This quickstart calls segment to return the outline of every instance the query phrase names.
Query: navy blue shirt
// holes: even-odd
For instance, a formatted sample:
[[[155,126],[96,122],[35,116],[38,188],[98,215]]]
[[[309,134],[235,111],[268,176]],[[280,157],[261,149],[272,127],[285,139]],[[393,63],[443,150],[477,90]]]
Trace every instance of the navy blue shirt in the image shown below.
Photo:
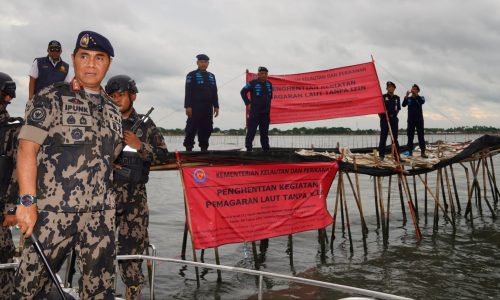
[[[387,93],[383,95],[384,104],[386,108],[389,118],[395,118],[401,109],[400,97],[394,94],[391,97],[391,95]],[[384,114],[379,114],[380,117],[384,117]]]
[[[271,82],[267,80],[264,83],[256,79],[247,83],[242,89],[240,93],[245,105],[251,104],[251,111],[253,112],[270,113],[270,109],[272,97],[272,86]],[[250,91],[250,100],[247,96]]]
[[[186,76],[185,93],[185,108],[189,107],[196,108],[208,108],[212,109],[212,107],[219,108],[217,88],[215,76],[211,73],[207,71],[202,71],[198,69],[191,72]]]
[[[412,97],[414,96],[405,97],[402,104],[403,107],[408,106],[408,116],[421,116],[423,115],[422,110],[422,106],[425,102],[425,98],[422,96],[416,95],[418,96]]]

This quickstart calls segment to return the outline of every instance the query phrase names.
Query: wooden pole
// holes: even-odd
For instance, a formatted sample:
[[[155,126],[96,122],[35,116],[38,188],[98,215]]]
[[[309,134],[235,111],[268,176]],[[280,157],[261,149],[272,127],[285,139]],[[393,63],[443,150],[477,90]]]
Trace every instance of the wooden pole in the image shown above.
[[[455,197],[457,208],[458,213],[460,214],[461,212],[461,207],[458,194],[456,182],[453,167],[452,163],[450,166],[449,166],[452,179],[452,182],[454,190]]]
[[[398,187],[400,199],[401,208],[403,217],[403,225],[406,225],[407,221],[406,211],[404,202],[402,186],[401,179],[398,175]]]
[[[412,176],[413,182],[414,199],[415,207],[415,212],[417,219],[418,220],[419,220],[419,216],[418,201],[417,190],[416,179],[415,175]],[[414,170],[414,167],[412,167],[412,170]]]
[[[442,170],[440,169],[439,168],[440,176],[440,182],[442,194],[444,206],[446,212],[448,212],[448,207],[446,195],[444,186],[444,182],[442,174]]]
[[[186,192],[185,185],[182,172],[182,166],[179,152],[176,152],[176,160],[178,167],[178,168],[180,175],[182,187],[183,189],[184,199],[186,218],[188,226],[188,228],[190,231],[192,227],[191,225],[191,221],[188,214],[189,206],[186,196]],[[191,240],[193,259],[194,262],[197,262],[197,258],[196,251],[194,245],[193,236],[191,231]],[[200,285],[199,271],[198,267],[195,267],[195,272],[196,276],[197,286],[199,289]]]
[[[392,176],[393,175],[389,176],[388,191],[387,201],[386,220],[385,225],[386,223],[386,232],[385,236],[386,240],[386,244],[388,244],[389,230],[389,224],[390,208],[391,192],[391,188]]]
[[[345,173],[350,185],[352,192],[360,214],[360,219],[362,228],[363,238],[364,239],[365,239],[368,231],[363,213],[362,207],[360,201],[361,200],[357,197],[359,196],[354,188],[352,181],[348,173]]]
[[[440,191],[439,193],[440,174],[440,170],[438,170],[437,172],[436,183],[436,187],[435,185],[436,191],[435,201],[434,212],[433,231],[433,232],[437,232],[438,231],[439,217],[438,207],[439,205],[439,197]]]
[[[218,247],[216,247],[214,248],[216,263],[216,265],[220,265],[220,259],[218,249]],[[217,281],[218,283],[222,283],[221,270],[217,270]]]
[[[293,268],[294,263],[293,260],[293,238],[292,234],[289,234],[288,237],[288,242],[289,262],[291,267]]]
[[[470,180],[468,168],[462,163],[459,164],[464,168],[466,176],[467,186],[468,197],[466,209],[464,215],[466,218],[469,211],[471,224],[472,228],[473,226],[473,221],[472,206],[471,202],[472,196],[472,187],[470,183]]]
[[[482,159],[483,182],[484,197],[483,197],[492,215],[492,218],[496,219],[496,216],[492,207],[487,197],[487,186],[486,182],[487,180],[486,169],[486,165],[487,161],[485,156],[482,156],[481,161]]]
[[[454,225],[456,224],[455,221],[456,221],[455,216],[455,209],[453,200],[452,196],[451,187],[447,170],[446,166],[444,169],[445,178],[448,194],[449,204],[450,202],[451,214],[452,222]],[[455,225],[454,227],[455,229]]]
[[[332,235],[330,241],[330,248],[333,253],[333,242],[335,238],[335,231],[337,216],[337,212],[339,200],[340,190],[340,181],[341,180],[337,179],[337,187],[336,198],[335,202],[333,218],[332,231]]]
[[[387,240],[385,236],[386,232],[385,213],[384,205],[383,200],[382,180],[381,178],[377,176],[377,182],[379,198],[379,202],[381,218],[382,228],[382,233],[384,246],[387,246]]]
[[[353,162],[354,163],[355,179],[357,191],[358,207],[359,205],[360,212],[362,216],[363,232],[365,239],[368,233],[368,227],[367,227],[363,211],[362,201],[361,198],[360,183],[357,165],[356,161],[356,157],[354,157]]]
[[[353,244],[351,232],[350,228],[350,224],[349,219],[348,210],[345,193],[345,188],[344,183],[342,177],[342,173],[340,176],[341,184],[341,188],[343,201],[344,203],[343,204],[345,211],[346,224],[347,228],[350,245],[350,250],[352,254],[353,251]]]
[[[499,200],[500,196],[500,192],[497,186],[496,177],[495,172],[494,165],[492,157],[493,156],[490,152],[489,159],[490,157],[491,170],[493,181],[495,188],[496,200],[495,204],[497,204]]]
[[[426,226],[428,223],[428,192],[426,187],[424,190],[424,206],[425,222]],[[425,177],[424,186],[427,187],[428,174],[426,173],[425,172]]]
[[[380,218],[378,206],[378,200],[377,183],[377,177],[375,176],[373,176],[373,181],[374,195],[375,207],[376,213],[377,227],[377,231],[380,227]]]

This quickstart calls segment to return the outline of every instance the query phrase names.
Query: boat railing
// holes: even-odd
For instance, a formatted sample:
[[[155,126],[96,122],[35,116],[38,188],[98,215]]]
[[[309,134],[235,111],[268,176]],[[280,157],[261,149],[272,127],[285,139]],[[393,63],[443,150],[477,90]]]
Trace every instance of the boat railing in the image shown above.
[[[155,262],[164,262],[191,266],[224,271],[253,275],[258,277],[258,299],[263,300],[263,277],[280,279],[293,282],[325,288],[340,292],[371,297],[378,299],[407,300],[412,298],[403,297],[391,294],[344,285],[299,277],[257,270],[222,265],[218,265],[184,260],[172,258],[157,257],[155,248],[151,246],[152,255],[118,255],[116,260],[137,260],[139,259],[152,261],[150,284],[150,298],[154,300]],[[14,263],[0,264],[0,270],[5,269],[13,269],[17,268],[18,264],[17,262]]]
[[[144,255],[118,255],[116,260],[135,260],[140,259],[165,262],[217,270],[241,273],[258,276],[258,298],[259,300],[263,299],[263,277],[282,279],[283,280],[326,288],[337,291],[352,294],[360,295],[382,299],[407,300],[412,298],[403,297],[386,293],[369,290],[338,284],[293,276],[250,269],[228,266],[197,262],[171,258],[167,258]],[[154,283],[154,276],[152,279]]]

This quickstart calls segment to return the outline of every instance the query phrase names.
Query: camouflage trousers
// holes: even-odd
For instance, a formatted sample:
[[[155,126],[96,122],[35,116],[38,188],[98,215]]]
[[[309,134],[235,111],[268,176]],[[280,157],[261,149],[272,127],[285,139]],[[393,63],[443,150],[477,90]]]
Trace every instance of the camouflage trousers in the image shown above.
[[[144,184],[130,185],[128,183],[116,188],[118,193],[116,214],[116,225],[118,232],[118,255],[126,255],[143,254],[149,243],[148,231],[149,217],[146,189]],[[119,266],[123,282],[128,286],[143,286],[145,279],[142,270],[142,260],[128,260],[119,262]]]
[[[114,299],[114,293],[113,286],[115,274],[114,264],[115,260],[115,210],[109,210],[81,213],[58,213],[39,210],[37,224],[34,230],[41,244],[50,266],[54,272],[58,272],[70,251],[74,246],[77,257],[77,262],[81,277],[79,281],[79,291],[81,299]],[[33,245],[27,239],[25,248],[22,254],[19,269],[16,275],[16,289],[14,299],[46,299],[49,292],[53,288],[53,284],[35,250]]]
[[[12,235],[9,227],[0,226],[0,264],[13,262],[13,258],[15,250],[15,247],[12,240]],[[15,272],[14,269],[6,269],[4,270],[0,270],[0,299],[5,300],[9,299],[14,287],[14,276]]]

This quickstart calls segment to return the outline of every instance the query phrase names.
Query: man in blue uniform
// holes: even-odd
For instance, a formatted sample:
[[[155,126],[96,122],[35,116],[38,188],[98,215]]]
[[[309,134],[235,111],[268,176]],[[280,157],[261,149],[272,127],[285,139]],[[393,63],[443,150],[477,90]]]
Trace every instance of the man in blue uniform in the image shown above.
[[[209,57],[204,54],[198,54],[197,59],[198,69],[191,72],[186,76],[185,95],[185,111],[188,118],[186,124],[184,145],[187,151],[192,151],[194,144],[195,135],[198,134],[198,140],[201,151],[207,151],[209,144],[209,139],[213,129],[213,117],[217,117],[219,113],[219,107],[216,80],[214,74],[207,71],[209,63]]]
[[[34,95],[44,88],[54,83],[62,81],[68,81],[68,77],[69,65],[61,59],[61,54],[62,50],[61,45],[58,41],[53,40],[49,42],[47,50],[48,56],[36,58],[33,62],[29,75],[29,99],[31,100]]]
[[[396,86],[393,82],[389,81],[386,84],[387,93],[383,95],[384,104],[389,118],[389,122],[390,126],[397,149],[399,149],[398,138],[398,120],[397,116],[400,110],[401,110],[400,97],[394,93]],[[380,159],[384,160],[385,154],[386,143],[389,131],[389,127],[385,113],[381,113],[383,114],[379,114],[380,120],[380,127],[381,129],[379,147],[379,153]]]
[[[268,76],[268,69],[264,67],[259,67],[258,70],[257,79],[250,81],[242,89],[240,93],[243,100],[247,108],[248,115],[247,132],[245,144],[247,152],[251,152],[254,138],[258,126],[260,133],[260,140],[263,151],[269,151],[270,148],[269,143],[268,133],[270,121],[270,114],[272,95],[272,86],[271,82],[267,80]],[[250,100],[248,97],[247,93],[250,93]]]
[[[424,121],[423,117],[422,106],[425,102],[425,98],[419,95],[420,89],[418,85],[414,84],[411,89],[411,92],[408,90],[402,104],[403,107],[408,106],[408,124],[407,128],[408,146],[410,149],[410,156],[412,155],[414,134],[416,128],[418,139],[419,145],[421,152],[421,157],[426,158],[425,150],[424,127]]]

